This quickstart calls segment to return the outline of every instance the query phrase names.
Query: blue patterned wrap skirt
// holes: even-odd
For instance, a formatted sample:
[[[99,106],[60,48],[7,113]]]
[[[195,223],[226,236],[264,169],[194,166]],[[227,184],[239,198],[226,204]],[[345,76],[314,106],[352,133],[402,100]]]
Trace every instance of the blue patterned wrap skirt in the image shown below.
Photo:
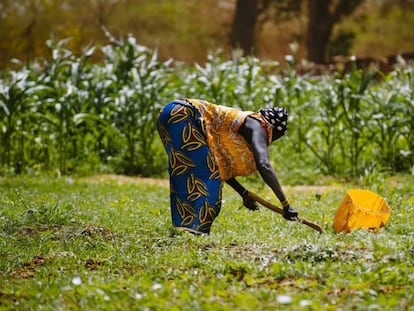
[[[184,101],[177,100],[166,105],[160,112],[157,123],[157,128],[161,139],[169,158],[170,192],[170,202],[172,222],[176,228],[183,229],[198,234],[209,234],[212,223],[219,213],[221,208],[222,184],[217,166],[206,141],[202,128],[200,114],[196,108]]]

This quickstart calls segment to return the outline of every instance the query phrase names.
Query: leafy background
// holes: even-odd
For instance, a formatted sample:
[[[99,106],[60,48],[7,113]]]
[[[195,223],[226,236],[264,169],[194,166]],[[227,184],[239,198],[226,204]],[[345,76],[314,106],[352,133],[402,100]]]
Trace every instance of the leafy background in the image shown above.
[[[180,61],[204,63],[209,53],[222,49],[228,57],[231,53],[230,36],[237,0],[206,0],[202,1],[174,0],[51,0],[47,1],[39,0],[3,0],[0,5],[0,24],[0,68],[9,67],[13,58],[28,62],[47,56],[48,52],[45,42],[51,38],[58,40],[71,37],[68,48],[76,54],[89,45],[103,46],[109,43],[102,29],[102,25],[116,36],[132,34],[140,44],[159,51],[160,59],[164,61],[170,58]],[[413,26],[414,20],[413,2],[409,0],[358,0],[361,4],[353,14],[337,23],[334,28],[331,40],[333,48],[331,55],[356,55],[362,57],[386,57],[391,54],[414,50],[413,42],[414,34]],[[306,29],[307,17],[306,0],[256,0],[258,6],[264,6],[269,3],[279,3],[281,9],[277,13],[272,6],[260,16],[256,29],[257,56],[262,59],[284,61],[284,56],[290,53],[289,44],[295,41],[298,45],[298,58],[306,57]],[[289,13],[290,6],[302,8],[300,13]],[[96,61],[102,60],[103,55],[99,52],[92,58]],[[333,6],[340,1],[330,0]]]

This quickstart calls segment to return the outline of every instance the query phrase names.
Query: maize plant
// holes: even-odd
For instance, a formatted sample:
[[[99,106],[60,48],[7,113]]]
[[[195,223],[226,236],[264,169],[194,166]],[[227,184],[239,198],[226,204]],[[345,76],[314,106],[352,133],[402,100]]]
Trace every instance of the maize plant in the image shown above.
[[[332,73],[316,76],[299,75],[296,71],[296,59],[290,55],[286,57],[287,66],[281,66],[278,62],[261,60],[251,57],[237,57],[236,53],[226,60],[221,53],[209,54],[205,64],[182,64],[172,60],[160,61],[156,52],[138,44],[133,36],[117,39],[107,32],[108,44],[99,49],[92,46],[77,56],[66,47],[66,41],[47,41],[51,55],[44,61],[38,61],[13,71],[0,73],[0,170],[1,174],[53,171],[63,174],[73,173],[115,172],[146,175],[160,174],[166,171],[166,157],[155,128],[157,115],[163,105],[179,97],[193,97],[246,110],[257,111],[260,107],[285,106],[289,113],[288,132],[282,143],[275,144],[276,153],[272,152],[273,162],[285,161],[288,174],[307,171],[344,177],[358,177],[375,168],[392,172],[414,171],[414,93],[413,89],[414,81],[413,66],[407,63],[386,75],[354,68],[346,74]],[[99,63],[94,63],[89,59],[98,51],[105,59]]]
[[[158,152],[155,147],[157,133],[155,120],[161,108],[171,92],[168,88],[168,74],[171,61],[162,62],[158,60],[157,53],[137,44],[134,37],[130,36],[125,40],[117,40],[111,37],[112,45],[104,47],[106,65],[112,65],[112,75],[115,79],[118,88],[113,100],[112,123],[117,129],[125,143],[121,160],[124,173],[131,173],[148,175],[158,166],[163,167],[158,156],[160,149],[158,145]]]
[[[19,71],[12,71],[5,79],[0,81],[0,140],[1,162],[4,171],[8,171],[21,174],[25,159],[24,157],[27,141],[29,138],[29,129],[31,125],[28,121],[30,110],[30,97],[35,85],[30,79],[30,71],[25,68]]]

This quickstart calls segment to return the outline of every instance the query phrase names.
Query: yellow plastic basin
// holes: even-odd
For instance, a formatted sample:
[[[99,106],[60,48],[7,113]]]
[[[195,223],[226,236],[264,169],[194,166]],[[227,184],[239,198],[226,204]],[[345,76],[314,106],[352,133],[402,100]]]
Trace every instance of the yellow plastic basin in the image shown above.
[[[334,221],[334,228],[337,233],[343,231],[349,233],[352,229],[363,228],[376,232],[387,224],[391,214],[391,210],[386,201],[379,195],[371,191],[356,189],[349,189],[347,192],[340,206],[335,214]]]

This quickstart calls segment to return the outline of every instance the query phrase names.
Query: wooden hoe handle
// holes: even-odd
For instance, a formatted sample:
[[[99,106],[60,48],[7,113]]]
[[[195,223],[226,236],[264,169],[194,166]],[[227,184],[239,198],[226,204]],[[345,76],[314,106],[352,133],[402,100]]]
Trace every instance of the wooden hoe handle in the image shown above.
[[[257,195],[251,192],[248,192],[248,197],[254,200],[259,203],[265,207],[282,215],[284,214],[282,209],[275,205],[269,202]],[[318,225],[307,220],[296,216],[295,221],[302,223],[316,230],[320,233],[323,233],[323,229]]]

